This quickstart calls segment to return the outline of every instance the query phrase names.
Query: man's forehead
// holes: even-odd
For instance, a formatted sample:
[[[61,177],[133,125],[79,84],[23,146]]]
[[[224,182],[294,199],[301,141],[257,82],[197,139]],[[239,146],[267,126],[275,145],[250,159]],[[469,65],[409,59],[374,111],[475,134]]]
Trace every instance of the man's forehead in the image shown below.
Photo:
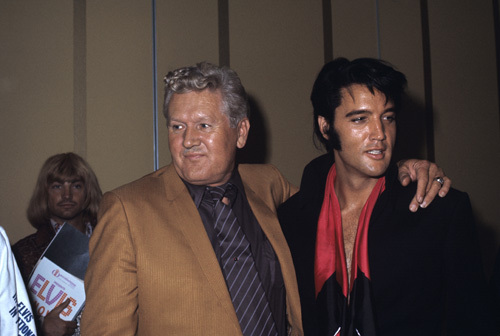
[[[167,126],[173,121],[179,122],[185,119],[195,119],[198,121],[209,120],[215,117],[223,116],[227,118],[227,116],[224,112],[224,102],[220,90],[213,90],[208,88],[200,91],[192,91],[184,93],[174,93],[170,102],[169,105],[167,117]]]
[[[201,90],[194,90],[183,92],[179,92],[173,93],[170,102],[184,98],[190,100],[210,101],[212,103],[222,103],[222,93],[220,89],[213,89],[208,87]]]
[[[369,87],[363,84],[352,84],[342,88],[340,92],[342,97],[340,106],[341,105],[350,101],[355,102],[362,97],[361,96],[367,92],[373,96],[380,95],[385,99],[385,106],[393,102],[389,100],[385,94],[379,90],[374,87]]]
[[[78,176],[56,176],[50,179],[49,178],[49,183],[55,183],[53,182],[62,183],[67,183],[65,182],[72,183],[83,182],[83,178],[82,178]]]

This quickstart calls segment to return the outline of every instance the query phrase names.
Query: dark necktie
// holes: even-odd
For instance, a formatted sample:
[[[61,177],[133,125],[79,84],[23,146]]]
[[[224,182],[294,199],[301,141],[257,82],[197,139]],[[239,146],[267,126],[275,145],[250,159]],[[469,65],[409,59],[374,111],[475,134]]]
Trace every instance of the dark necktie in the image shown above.
[[[221,253],[221,265],[243,335],[277,335],[276,328],[265,292],[260,279],[248,241],[231,208],[232,203],[236,196],[237,190],[232,184],[228,183],[219,187],[207,187],[214,201],[214,227],[217,235]]]

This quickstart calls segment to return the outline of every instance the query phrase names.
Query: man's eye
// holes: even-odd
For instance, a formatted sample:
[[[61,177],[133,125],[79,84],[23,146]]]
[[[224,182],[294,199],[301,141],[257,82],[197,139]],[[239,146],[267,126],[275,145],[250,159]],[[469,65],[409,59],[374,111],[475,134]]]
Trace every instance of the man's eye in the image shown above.
[[[390,122],[392,122],[396,120],[396,117],[393,115],[388,115],[390,116],[386,116],[385,119],[386,120]]]
[[[356,123],[364,121],[366,118],[367,117],[357,117],[352,119],[351,120],[351,121]]]
[[[174,124],[169,126],[174,130],[178,130],[182,129],[182,125]]]
[[[200,124],[201,128],[205,129],[210,127],[210,125],[205,123],[201,123],[203,124]]]

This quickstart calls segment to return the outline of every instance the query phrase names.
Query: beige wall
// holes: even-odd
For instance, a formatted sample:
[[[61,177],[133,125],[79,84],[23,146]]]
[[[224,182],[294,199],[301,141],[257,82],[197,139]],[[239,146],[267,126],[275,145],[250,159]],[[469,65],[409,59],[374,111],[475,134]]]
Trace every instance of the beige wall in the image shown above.
[[[163,78],[169,71],[180,67],[194,64],[201,61],[207,61],[217,64],[219,55],[218,38],[218,10],[217,1],[207,1],[187,0],[185,1],[157,1],[157,12],[156,16],[157,38],[158,76],[157,80],[158,90],[158,102],[159,160],[160,166],[170,163],[170,153],[168,149],[166,122],[162,112],[163,90]]]
[[[39,170],[43,161],[49,156],[58,152],[70,151],[74,149],[73,132],[73,12],[72,3],[64,0],[43,2],[35,1],[16,1],[0,1],[0,110],[1,114],[0,129],[0,154],[2,158],[0,162],[0,223],[6,230],[12,243],[33,230],[26,221],[25,210]]]
[[[254,139],[250,145],[255,145],[252,150],[265,154],[257,158],[274,164],[290,179],[296,184],[300,183],[301,171],[305,164],[320,153],[312,144],[312,122],[309,96],[315,76],[323,62],[321,12],[321,2],[280,0],[276,1],[257,0],[253,1],[229,2],[230,28],[230,52],[231,66],[238,71],[253,103],[254,126],[250,136],[258,135],[266,140],[264,144]],[[286,15],[282,10],[286,7]]]
[[[83,155],[95,169],[103,190],[109,190],[152,171],[154,167],[154,123],[153,22],[151,2],[126,0],[66,0],[34,1],[0,0],[0,110],[3,118],[0,124],[1,161],[0,194],[0,225],[4,226],[13,242],[34,231],[25,220],[25,210],[40,166],[47,157],[58,152],[75,151]],[[411,0],[331,0],[328,15],[332,19],[331,33],[334,57],[380,57],[393,63],[408,76],[411,101],[409,117],[403,125],[412,129],[399,137],[414,142],[411,153],[423,157],[434,151],[436,160],[454,180],[454,186],[470,193],[489,263],[494,248],[500,240],[500,177],[497,172],[500,165],[500,129],[493,12],[491,1],[428,1],[429,40],[423,35],[420,2]],[[312,125],[309,95],[315,76],[324,62],[323,9],[321,0],[187,1],[156,1],[157,95],[159,105],[159,166],[170,162],[164,119],[161,112],[163,74],[174,68],[204,60],[216,63],[227,58],[231,67],[239,73],[251,98],[253,109],[251,141],[243,159],[274,163],[293,183],[299,184],[303,166],[320,152],[312,144]],[[219,40],[219,22],[227,22],[228,46]],[[426,103],[432,103],[434,129],[424,128],[430,124],[424,113]],[[426,64],[425,45],[430,46],[430,62]],[[218,7],[228,5],[227,17]],[[425,137],[426,131],[434,137],[434,144]],[[425,64],[430,67],[431,73],[424,73]]]

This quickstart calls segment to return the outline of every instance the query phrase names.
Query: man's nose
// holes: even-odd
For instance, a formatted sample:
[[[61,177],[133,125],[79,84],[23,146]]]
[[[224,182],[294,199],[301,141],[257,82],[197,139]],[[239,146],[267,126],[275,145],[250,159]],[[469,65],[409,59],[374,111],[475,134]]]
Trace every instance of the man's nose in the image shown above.
[[[188,127],[184,133],[183,146],[186,148],[191,148],[199,145],[200,144],[199,133],[197,130],[192,128]]]
[[[64,185],[63,188],[63,193],[62,197],[65,199],[71,199],[72,197],[72,191],[71,186],[67,185]]]
[[[385,128],[383,122],[379,120],[378,120],[376,121],[375,121],[370,125],[371,139],[381,141],[386,139]]]

